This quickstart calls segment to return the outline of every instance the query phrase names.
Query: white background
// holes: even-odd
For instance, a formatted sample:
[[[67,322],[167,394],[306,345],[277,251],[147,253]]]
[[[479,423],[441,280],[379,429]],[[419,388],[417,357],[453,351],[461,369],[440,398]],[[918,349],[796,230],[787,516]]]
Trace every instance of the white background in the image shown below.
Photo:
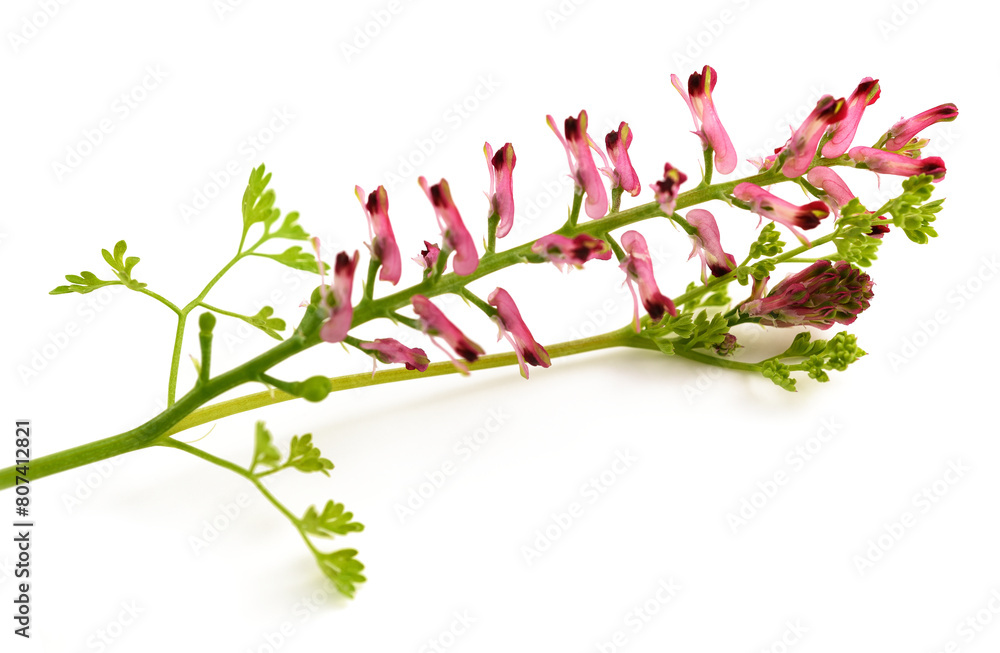
[[[13,420],[33,419],[35,457],[131,429],[162,409],[174,326],[170,312],[145,297],[123,293],[47,296],[65,274],[88,270],[108,278],[99,250],[123,238],[141,261],[134,275],[165,296],[186,303],[236,249],[242,188],[251,167],[266,161],[282,209],[302,211],[304,226],[323,239],[326,256],[361,247],[368,233],[352,189],[403,179],[390,188],[390,212],[405,258],[404,285],[420,278],[409,258],[439,233],[415,177],[446,178],[477,241],[485,231],[487,176],[481,145],[515,143],[518,223],[511,245],[543,235],[560,225],[569,196],[563,151],[543,120],[589,110],[595,139],[625,119],[636,134],[631,153],[644,188],[640,203],[668,160],[697,180],[700,154],[688,111],[667,80],[710,64],[719,72],[716,103],[742,160],[780,145],[823,92],[846,96],[865,75],[881,79],[882,98],[866,112],[856,143],[872,143],[892,122],[944,102],[957,102],[962,117],[926,132],[948,165],[938,239],[923,248],[890,233],[871,272],[876,283],[873,307],[850,328],[870,355],[822,387],[802,379],[797,395],[742,373],[722,373],[648,352],[610,352],[558,360],[525,383],[512,368],[345,393],[318,405],[293,402],[225,420],[199,445],[243,463],[251,454],[253,421],[264,418],[280,441],[308,431],[336,466],[330,479],[282,473],[271,486],[296,512],[331,498],[344,502],[368,528],[333,544],[358,548],[369,578],[353,602],[334,597],[292,527],[240,478],[172,450],[145,451],[33,483],[33,639],[23,642],[3,616],[3,650],[62,651],[419,651],[431,641],[454,651],[783,651],[992,651],[1000,647],[1000,527],[994,338],[997,217],[991,193],[995,145],[996,9],[984,3],[853,1],[819,5],[787,1],[474,3],[438,0],[351,3],[265,2],[67,2],[46,20],[36,0],[4,3],[2,59],[4,204],[0,242],[4,300],[4,466],[13,458]],[[562,275],[552,267],[511,270],[473,285],[483,295],[500,283],[510,291],[539,341],[553,343],[626,324],[632,307],[614,263]],[[316,278],[257,260],[238,267],[209,298],[218,306],[252,313],[265,301],[294,324]],[[686,238],[662,223],[643,224],[663,292],[677,295],[697,272]],[[369,360],[328,345],[278,369],[287,378],[368,370]],[[238,365],[273,342],[220,318],[214,369]],[[745,213],[715,205],[726,247],[740,258],[757,222]],[[506,351],[489,322],[454,300],[440,304],[457,323],[491,351]],[[449,461],[458,469],[409,517],[398,516],[408,494]],[[113,127],[67,174],[52,167],[104,120]],[[0,615],[11,613],[13,542],[0,542]],[[580,488],[611,468],[619,454],[635,458],[594,501]],[[504,423],[468,458],[454,448],[500,414]],[[868,173],[847,178],[871,209],[887,197]],[[788,331],[752,342],[748,357],[763,357],[793,337]],[[194,326],[185,345],[180,389],[193,383]],[[205,550],[191,546],[213,520],[226,526]],[[540,558],[524,556],[546,530],[557,536]],[[217,195],[187,220],[182,211],[201,191]],[[760,506],[744,526],[731,526],[745,499]],[[882,537],[882,558],[862,570],[857,562]],[[566,527],[554,521],[576,501],[583,512]],[[238,172],[217,194],[211,184],[228,165]],[[145,97],[126,113],[119,97],[135,92]],[[366,338],[393,334],[387,325],[368,325]],[[457,614],[475,622],[456,639]],[[13,516],[13,493],[7,492],[0,515]],[[788,481],[762,495],[776,472]],[[671,596],[657,591],[664,580],[680,588]]]

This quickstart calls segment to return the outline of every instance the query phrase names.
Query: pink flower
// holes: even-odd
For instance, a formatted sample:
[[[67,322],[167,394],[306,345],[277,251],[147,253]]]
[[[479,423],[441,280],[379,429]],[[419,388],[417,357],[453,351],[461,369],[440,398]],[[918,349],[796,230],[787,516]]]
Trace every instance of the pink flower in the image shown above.
[[[334,270],[332,292],[327,292],[327,286],[323,286],[323,300],[326,307],[329,311],[329,317],[320,328],[320,336],[322,340],[333,343],[342,342],[346,337],[351,326],[353,315],[353,308],[351,300],[354,273],[359,259],[359,255],[356,250],[352,259],[346,252],[341,252],[337,255]]]
[[[612,255],[609,245],[604,241],[587,234],[580,234],[571,239],[558,234],[551,234],[537,240],[532,246],[532,252],[543,257],[552,262],[562,270],[567,264],[579,268],[585,263],[591,259],[609,260]]]
[[[844,98],[836,99],[828,95],[822,97],[814,109],[799,128],[792,135],[785,147],[787,151],[787,157],[781,171],[786,176],[790,178],[798,177],[805,173],[811,164],[815,156],[819,141],[828,126],[841,120],[848,114]]]
[[[496,319],[501,331],[497,338],[505,337],[513,347],[519,362],[522,376],[527,379],[528,375],[527,364],[549,368],[551,363],[548,353],[543,347],[535,341],[530,331],[524,322],[515,303],[507,291],[498,287],[488,296],[488,303],[497,309]]]
[[[640,192],[640,183],[630,160],[628,149],[632,140],[632,133],[627,123],[622,121],[617,131],[610,131],[605,138],[605,143],[608,154],[614,164],[614,170],[604,169],[611,182],[612,188],[621,188],[635,198]]]
[[[823,259],[784,279],[767,296],[763,297],[764,284],[755,284],[753,297],[739,307],[741,312],[752,317],[759,317],[761,324],[780,327],[799,326],[811,326],[821,329],[827,329],[835,323],[847,325],[853,323],[859,314],[868,308],[873,295],[873,283],[868,275],[844,261],[833,263]]]
[[[808,172],[807,179],[809,183],[823,191],[830,200],[829,204],[833,207],[835,214],[839,214],[839,209],[856,197],[839,175],[830,168],[820,166],[812,169]]]
[[[490,189],[489,193],[491,214],[495,214],[499,217],[499,221],[496,232],[496,237],[500,238],[506,236],[510,231],[513,225],[514,215],[514,202],[512,186],[512,172],[516,163],[516,156],[511,143],[506,143],[495,155],[491,146],[487,141],[484,147],[490,173]]]
[[[808,230],[817,227],[821,220],[829,215],[829,207],[824,203],[820,201],[811,202],[802,206],[796,206],[774,195],[755,184],[744,182],[735,187],[733,193],[734,197],[749,203],[751,211],[760,216],[782,224],[789,228],[798,239],[805,244],[809,244],[808,239],[797,230],[799,229]]]
[[[429,273],[433,271],[440,254],[440,249],[438,245],[429,242],[425,240],[424,242],[425,248],[418,257],[412,259],[416,262]]]
[[[898,151],[908,144],[913,137],[927,127],[939,122],[953,121],[958,115],[957,106],[951,103],[947,103],[923,112],[908,119],[902,119],[891,127],[886,136],[888,138],[883,147],[889,151]]]
[[[640,297],[643,305],[653,322],[659,322],[667,312],[672,316],[678,315],[671,299],[661,293],[655,281],[651,259],[645,239],[641,234],[633,230],[622,234],[621,245],[627,256],[622,260],[620,267],[626,274],[626,279],[634,300],[634,324],[636,332],[640,332],[638,305]],[[638,283],[639,297],[636,294],[633,282]]]
[[[400,280],[401,272],[401,259],[388,214],[388,204],[387,193],[384,186],[379,186],[377,190],[368,195],[367,204],[364,199],[365,194],[361,186],[356,186],[355,191],[359,201],[364,209],[368,220],[369,231],[372,242],[370,249],[373,257],[381,262],[381,269],[379,278],[384,281],[388,281],[394,285]]]
[[[480,346],[468,338],[426,297],[422,295],[414,295],[411,300],[413,308],[419,318],[421,329],[432,338],[433,343],[447,354],[455,366],[464,373],[468,373],[468,368],[455,358],[452,353],[443,347],[437,342],[436,337],[442,338],[457,355],[469,362],[473,362],[485,352]]]
[[[408,370],[416,370],[423,373],[427,368],[430,362],[424,350],[419,348],[411,348],[407,347],[397,340],[390,338],[383,338],[368,342],[362,342],[360,347],[370,352],[373,357],[383,364],[403,363]]]
[[[591,146],[596,147],[587,133],[587,124],[588,120],[586,111],[581,111],[578,118],[567,117],[564,122],[565,137],[559,132],[551,115],[547,115],[547,123],[562,143],[566,151],[572,176],[578,189],[586,194],[586,212],[591,219],[602,218],[608,212],[608,201],[606,191],[590,150]]]
[[[715,154],[715,167],[720,174],[728,174],[735,169],[737,162],[737,155],[732,143],[719,118],[711,95],[717,82],[717,72],[707,64],[700,73],[691,73],[688,82],[688,93],[685,92],[680,80],[676,75],[671,75],[672,83],[689,107],[696,129],[694,133],[700,137],[705,148],[711,147]]]
[[[904,155],[868,147],[854,147],[849,152],[849,156],[857,163],[876,173],[880,173],[905,176],[928,174],[938,181],[945,177],[946,169],[944,161],[939,157],[928,157],[921,159],[913,159]]]
[[[434,207],[443,236],[446,247],[455,252],[454,270],[457,275],[464,276],[471,274],[477,269],[479,260],[474,241],[465,226],[457,208],[452,199],[447,181],[442,179],[439,184],[429,187],[426,179],[422,176],[417,179]]]
[[[664,168],[664,178],[650,186],[655,192],[657,201],[662,211],[668,215],[672,215],[675,209],[678,194],[680,185],[687,180],[687,175],[676,169],[668,162]]]
[[[706,268],[716,277],[723,276],[736,268],[736,262],[733,256],[724,252],[721,244],[720,233],[715,218],[709,211],[701,209],[693,209],[686,214],[687,222],[697,230],[697,234],[692,237],[694,246],[689,259],[697,254],[701,258],[702,268],[701,281],[707,282]]]
[[[877,80],[865,77],[847,101],[846,116],[832,127],[829,140],[822,149],[822,155],[827,158],[837,158],[844,154],[850,146],[866,107],[876,102],[880,95],[880,88]]]

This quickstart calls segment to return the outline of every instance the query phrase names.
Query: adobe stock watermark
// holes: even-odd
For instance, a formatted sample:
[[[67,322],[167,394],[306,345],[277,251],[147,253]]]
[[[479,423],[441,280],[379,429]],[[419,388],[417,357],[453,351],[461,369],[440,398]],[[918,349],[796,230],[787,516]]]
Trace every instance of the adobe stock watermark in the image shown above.
[[[948,461],[948,466],[941,477],[919,490],[911,497],[911,509],[905,510],[895,519],[883,523],[882,532],[868,540],[863,551],[855,554],[851,559],[859,575],[863,576],[885,557],[917,524],[920,518],[941,502],[972,470],[960,460]]]
[[[635,604],[624,616],[621,620],[622,624],[609,638],[596,641],[595,646],[599,653],[617,653],[623,649],[630,643],[630,639],[635,637],[669,604],[675,599],[682,587],[671,577],[660,580],[654,593],[648,598]]]
[[[452,456],[446,459],[436,468],[424,474],[424,480],[408,488],[405,499],[395,502],[393,509],[401,524],[405,524],[408,519],[412,517],[432,499],[464,465],[494,437],[512,417],[502,406],[490,410],[481,427],[457,441],[452,448]]]
[[[751,0],[730,0],[734,8],[724,8],[717,15],[702,21],[700,28],[686,39],[683,49],[676,50],[670,55],[674,70],[678,73],[698,64],[716,41],[721,37],[727,27],[735,23],[740,11],[744,11],[750,7]]]
[[[611,463],[599,473],[592,476],[580,486],[578,493],[579,499],[571,501],[563,510],[552,512],[546,525],[536,530],[530,542],[522,545],[520,551],[525,563],[530,567],[577,523],[583,518],[588,508],[597,503],[635,464],[639,460],[627,450],[615,450],[615,457]]]
[[[770,644],[759,649],[760,653],[786,653],[802,641],[803,636],[808,632],[808,627],[803,624],[801,620],[797,619],[785,621],[783,632]]]
[[[453,648],[458,642],[478,620],[478,618],[470,614],[468,609],[460,612],[453,612],[451,620],[447,626],[442,629],[436,634],[429,638],[417,649],[417,653],[443,653]]]
[[[82,130],[80,138],[66,147],[65,153],[62,157],[51,162],[51,168],[58,182],[63,182],[68,175],[77,170],[106,140],[119,126],[131,117],[138,108],[145,103],[154,91],[160,88],[169,75],[158,63],[144,67],[144,75],[138,81],[119,94],[111,103],[107,114],[91,126]]]
[[[89,465],[86,474],[78,476],[76,484],[72,492],[63,492],[61,496],[62,502],[67,514],[71,514],[86,501],[111,478],[117,468],[125,463],[125,456],[121,455]]]
[[[372,10],[363,24],[355,26],[351,37],[341,40],[339,47],[347,63],[350,63],[376,40],[378,39],[405,7],[414,4],[414,0],[389,0],[384,7]]]
[[[117,614],[113,617],[103,626],[99,628],[86,639],[87,650],[105,651],[117,642],[145,611],[143,607],[139,605],[135,599],[120,602]]]
[[[959,621],[954,628],[955,636],[940,647],[934,648],[933,653],[964,653],[963,644],[967,646],[972,644],[989,627],[1000,617],[1000,589],[995,588],[991,591],[989,596],[980,608]]]
[[[189,535],[187,539],[193,553],[197,558],[212,544],[218,540],[222,533],[232,526],[252,503],[248,494],[240,493],[232,501],[218,504],[218,512],[210,518],[203,520],[199,528],[198,534]]]
[[[882,37],[883,41],[888,41],[899,32],[901,28],[907,24],[912,17],[916,15],[921,7],[926,4],[929,0],[903,0],[903,2],[893,3],[887,16],[882,17],[876,21],[876,25]]]
[[[179,214],[184,223],[189,223],[204,212],[221,193],[233,183],[242,187],[249,175],[249,169],[259,161],[263,153],[274,141],[279,134],[283,133],[294,120],[296,116],[289,111],[287,107],[272,108],[270,117],[266,119],[263,125],[246,136],[238,144],[234,155],[223,164],[212,170],[185,200],[178,205]]]
[[[70,0],[37,0],[37,9],[21,17],[18,28],[10,30],[7,35],[12,51],[16,54],[43,31],[61,11],[64,6],[69,4]]]
[[[989,254],[981,257],[979,267],[963,281],[957,284],[944,295],[945,306],[936,309],[929,317],[919,320],[916,327],[903,337],[902,342],[897,351],[887,352],[887,359],[893,372],[899,372],[939,335],[958,313],[971,303],[997,275],[1000,268],[997,254]]]
[[[440,146],[448,140],[450,134],[455,132],[480,109],[483,104],[494,95],[501,84],[491,73],[479,76],[473,89],[444,110],[441,119],[443,124],[433,128],[423,136],[413,140],[413,147],[403,154],[398,155],[395,167],[383,173],[384,184],[390,193],[415,174],[416,170],[430,159]]]
[[[27,358],[16,366],[16,370],[25,388],[53,363],[83,332],[85,326],[90,324],[110,306],[115,296],[124,291],[124,286],[115,285],[104,287],[83,295],[77,304],[74,312],[80,319],[72,319],[53,331],[47,331],[43,344],[37,345],[28,352]]]
[[[824,451],[832,440],[843,430],[844,426],[836,421],[836,417],[825,417],[815,433],[794,446],[784,456],[782,465],[763,480],[756,482],[755,488],[739,499],[739,507],[727,513],[726,520],[733,534],[737,534],[741,529],[745,527],[772,502],[782,488],[789,484],[793,477],[801,472],[807,465]]]
[[[231,14],[246,3],[246,0],[213,0],[212,7],[217,17],[221,21],[223,21]]]

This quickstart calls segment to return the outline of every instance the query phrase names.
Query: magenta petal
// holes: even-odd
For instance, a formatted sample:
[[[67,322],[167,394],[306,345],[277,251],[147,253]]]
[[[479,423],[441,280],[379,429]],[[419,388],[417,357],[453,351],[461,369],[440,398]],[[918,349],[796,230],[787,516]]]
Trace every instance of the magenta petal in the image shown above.
[[[488,303],[498,309],[496,318],[501,328],[511,341],[520,363],[522,376],[528,379],[528,371],[525,364],[543,367],[549,367],[551,363],[549,355],[545,348],[536,342],[523,320],[515,303],[507,291],[498,287],[488,296]]]
[[[843,98],[836,99],[828,95],[822,97],[814,109],[799,128],[795,131],[786,147],[788,154],[781,171],[785,176],[790,178],[799,177],[807,171],[815,156],[819,142],[828,125],[838,122],[847,115],[846,103]]]
[[[797,229],[809,230],[819,225],[820,221],[829,215],[829,208],[825,203],[818,201],[799,206],[795,205],[772,194],[759,186],[748,182],[744,182],[736,186],[733,191],[734,197],[749,203],[751,212],[789,227],[799,240],[808,243],[808,241]]]
[[[925,174],[932,176],[936,182],[945,177],[946,169],[944,161],[939,157],[928,157],[921,159],[915,159],[896,153],[868,147],[854,147],[849,152],[850,158],[859,164],[865,165],[869,170],[878,173],[906,176]]]
[[[633,230],[621,235],[621,245],[626,254],[620,265],[621,269],[626,273],[626,278],[631,290],[633,281],[638,287],[638,294],[644,307],[654,322],[659,322],[668,313],[673,316],[677,315],[676,309],[671,299],[660,292],[655,279],[651,259],[645,239],[639,232]],[[638,311],[636,304],[636,311],[635,328],[638,333],[640,329],[637,316]]]
[[[841,177],[834,171],[830,168],[820,166],[810,170],[807,176],[808,182],[824,192],[832,201],[833,206],[839,209],[856,197]]]
[[[736,266],[735,257],[723,251],[720,234],[715,218],[709,211],[702,209],[694,209],[687,213],[686,218],[689,224],[697,229],[697,235],[693,237],[694,245],[692,256],[697,253],[702,261],[702,281],[707,282],[706,267],[710,270],[713,276],[719,277],[731,272]]]
[[[429,335],[441,337],[452,349],[459,356],[472,363],[485,352],[480,346],[467,337],[426,297],[422,295],[414,295],[411,300],[413,308],[420,320],[422,330]]]
[[[360,186],[356,186],[356,194],[364,209],[368,219],[370,231],[372,235],[372,255],[381,262],[381,270],[379,278],[384,281],[388,281],[394,285],[400,280],[402,267],[400,254],[388,215],[388,202],[386,189],[381,185],[364,200],[364,192]]]
[[[957,106],[951,103],[947,103],[930,109],[908,119],[901,120],[892,126],[888,133],[888,139],[884,146],[887,151],[896,151],[908,144],[911,139],[924,129],[938,122],[944,122],[953,121],[958,115]]]
[[[488,143],[486,145],[491,173],[491,194],[493,209],[500,218],[495,235],[499,238],[506,236],[512,228],[514,219],[514,203],[512,183],[512,173],[517,159],[512,145],[508,142],[494,155]]]
[[[537,240],[532,246],[532,252],[543,257],[552,262],[561,269],[566,265],[580,267],[588,261],[594,259],[609,260],[612,255],[609,245],[604,241],[587,234],[580,234],[571,239],[558,234],[551,234]]]
[[[437,184],[429,187],[425,178],[421,176],[418,181],[433,205],[441,227],[446,244],[455,251],[454,272],[460,276],[466,276],[473,273],[478,267],[479,258],[474,241],[466,228],[457,208],[452,199],[447,181],[443,179]]]
[[[371,352],[376,359],[384,364],[390,364],[403,363],[407,369],[425,372],[429,364],[429,360],[424,350],[419,348],[411,348],[407,347],[397,340],[390,338],[383,338],[368,342],[362,342],[360,347]]]
[[[332,292],[325,293],[324,301],[329,310],[329,317],[320,328],[320,336],[322,340],[333,343],[342,341],[346,338],[353,319],[353,307],[351,303],[351,298],[354,272],[360,256],[356,250],[352,258],[345,252],[340,252],[336,259]]]
[[[673,167],[668,161],[664,168],[664,174],[663,179],[651,185],[651,188],[655,191],[657,201],[662,211],[668,215],[672,215],[674,211],[679,190],[681,184],[687,180],[687,175]]]
[[[614,165],[614,186],[619,187],[632,196],[637,196],[641,189],[638,177],[630,160],[628,149],[631,143],[633,135],[627,123],[622,121],[617,131],[609,132],[605,138],[605,143],[608,154]]]
[[[608,201],[606,191],[590,150],[592,141],[587,133],[587,124],[588,120],[586,111],[581,111],[577,118],[570,116],[564,122],[565,138],[557,131],[553,117],[547,115],[547,121],[566,149],[572,176],[579,190],[586,194],[585,208],[587,215],[593,219],[604,217],[608,209]]]
[[[830,140],[825,144],[822,150],[822,155],[827,158],[836,158],[844,154],[849,148],[857,129],[866,107],[876,102],[880,95],[880,88],[877,80],[866,76],[861,82],[847,101],[847,111],[846,116],[832,127]]]

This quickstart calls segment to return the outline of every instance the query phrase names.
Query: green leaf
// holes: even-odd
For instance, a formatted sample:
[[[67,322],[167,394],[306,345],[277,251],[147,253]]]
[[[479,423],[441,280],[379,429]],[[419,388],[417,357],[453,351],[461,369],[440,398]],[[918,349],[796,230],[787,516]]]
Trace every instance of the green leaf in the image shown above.
[[[288,467],[293,467],[305,473],[320,472],[329,477],[328,469],[333,469],[334,465],[330,460],[321,457],[321,451],[312,444],[312,434],[307,434],[300,436],[294,436],[290,444],[290,456],[283,466]]]
[[[242,320],[263,331],[273,338],[279,340],[283,339],[277,332],[286,329],[286,324],[283,319],[271,317],[275,310],[269,306],[264,306],[253,316],[237,316]]]
[[[353,598],[356,590],[356,585],[365,582],[366,578],[361,573],[364,568],[363,564],[356,559],[357,551],[353,549],[345,549],[333,552],[317,554],[316,559],[325,576],[334,584],[338,591],[349,598]]]
[[[319,266],[315,257],[312,253],[303,250],[302,246],[294,246],[289,248],[280,254],[267,254],[254,252],[254,255],[272,259],[287,266],[292,268],[309,272],[319,273]],[[324,271],[328,271],[329,266],[324,262]]]
[[[364,530],[364,525],[358,522],[353,522],[353,513],[345,511],[345,505],[329,500],[320,513],[315,506],[310,506],[300,521],[302,526],[308,533],[322,537],[331,538],[337,535],[345,535],[352,532],[358,532]]]
[[[309,240],[310,236],[297,222],[299,216],[298,212],[293,211],[286,215],[281,225],[276,231],[272,232],[271,237],[295,240]]]
[[[674,343],[674,347],[683,349],[706,348],[722,343],[729,331],[728,321],[721,313],[717,313],[709,319],[707,311],[702,310],[697,314],[691,324],[692,328],[689,336],[677,339]]]
[[[795,392],[796,380],[790,377],[790,367],[774,359],[768,359],[761,364],[761,374],[780,387],[789,391]]]
[[[113,248],[113,253],[103,248],[101,252],[104,259],[115,272],[122,284],[133,290],[138,290],[146,287],[147,284],[139,282],[132,278],[131,271],[140,260],[139,257],[124,257],[127,247],[125,240],[119,240]]]
[[[66,285],[58,286],[48,293],[53,295],[64,294],[75,292],[81,294],[85,294],[106,286],[115,285],[122,285],[122,282],[118,280],[112,281],[101,280],[93,273],[88,271],[84,271],[79,275],[66,275],[65,277],[72,285]]]
[[[242,202],[242,212],[245,232],[251,225],[261,222],[272,224],[280,215],[280,210],[273,207],[276,199],[275,191],[266,188],[271,178],[271,173],[265,173],[265,166],[261,164],[251,172]]]
[[[281,453],[274,444],[272,435],[265,427],[264,421],[257,421],[255,429],[255,445],[252,463],[250,469],[251,471],[258,466],[262,466],[274,468],[278,465],[281,459]]]

